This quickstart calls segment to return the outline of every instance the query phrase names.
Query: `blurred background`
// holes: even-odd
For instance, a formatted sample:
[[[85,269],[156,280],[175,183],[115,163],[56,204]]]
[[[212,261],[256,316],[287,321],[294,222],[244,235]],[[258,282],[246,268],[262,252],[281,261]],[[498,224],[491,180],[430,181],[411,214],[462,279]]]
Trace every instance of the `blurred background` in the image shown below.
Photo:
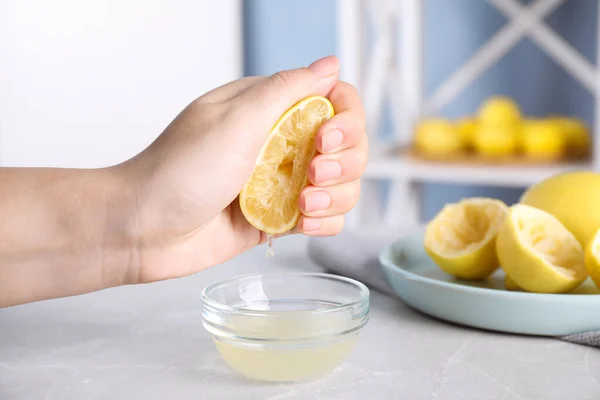
[[[541,117],[550,114],[564,114],[580,117],[589,124],[593,123],[594,97],[526,36],[513,49],[447,106],[439,115],[452,118],[473,114],[487,97],[495,95],[508,95],[519,104],[524,114]],[[268,74],[278,70],[306,64],[319,57],[336,53],[336,17],[338,2],[331,0],[306,0],[301,2],[292,0],[246,0],[244,10],[245,73],[255,75]],[[429,95],[453,73],[489,39],[507,23],[507,19],[488,2],[479,0],[423,0],[423,74],[424,96]],[[565,2],[543,20],[594,64],[596,58],[596,20],[598,0],[577,0]],[[509,203],[516,202],[523,190],[519,188],[445,184],[423,184],[420,200],[423,219],[428,220],[446,203],[470,196],[497,197]],[[381,128],[383,136],[391,130],[392,122],[388,111]],[[527,6],[532,1],[521,1]],[[366,43],[367,52],[372,45]]]
[[[134,154],[150,142],[179,110],[195,97],[215,86],[242,75],[267,75],[279,70],[306,65],[319,57],[338,53],[338,14],[345,1],[327,0],[220,0],[135,1],[99,0],[80,2],[73,0],[3,0],[0,6],[0,164],[7,165],[95,166],[109,164]],[[594,98],[525,35],[512,50],[440,112],[441,116],[452,118],[474,113],[484,99],[492,95],[508,95],[517,102],[524,113],[532,116],[556,113],[574,115],[593,125]],[[506,23],[507,19],[485,0],[423,0],[423,89],[425,97],[431,93]],[[565,2],[543,20],[593,64],[596,59],[596,31],[598,0],[574,0]],[[428,182],[421,187],[419,199],[422,219],[430,219],[445,203],[475,195],[496,197],[513,204],[518,198],[523,188]],[[386,107],[379,135],[385,136],[392,128],[391,111]],[[519,1],[526,6],[532,1]]]

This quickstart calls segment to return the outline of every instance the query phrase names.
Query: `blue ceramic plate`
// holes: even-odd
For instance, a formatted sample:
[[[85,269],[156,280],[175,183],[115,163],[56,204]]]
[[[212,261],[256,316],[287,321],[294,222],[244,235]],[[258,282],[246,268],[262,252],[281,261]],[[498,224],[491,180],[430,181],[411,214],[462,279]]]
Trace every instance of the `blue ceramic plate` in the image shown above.
[[[420,311],[441,319],[477,328],[521,334],[552,336],[572,334],[600,329],[600,294],[593,283],[588,280],[570,294],[542,294],[508,291],[504,288],[504,273],[500,270],[483,282],[468,282],[457,279],[441,271],[423,250],[423,229],[414,234],[393,244],[382,252],[379,257],[388,281],[396,292],[407,304]]]

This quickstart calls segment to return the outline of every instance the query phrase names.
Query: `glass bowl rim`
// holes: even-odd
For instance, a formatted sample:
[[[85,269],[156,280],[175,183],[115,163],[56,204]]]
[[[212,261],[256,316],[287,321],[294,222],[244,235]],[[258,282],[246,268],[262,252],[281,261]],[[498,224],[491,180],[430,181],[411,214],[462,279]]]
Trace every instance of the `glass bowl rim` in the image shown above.
[[[315,310],[310,310],[304,311],[305,313],[319,315],[349,309],[362,304],[369,300],[370,291],[366,285],[354,279],[334,274],[319,272],[269,272],[265,273],[259,273],[239,275],[229,278],[208,285],[201,291],[201,299],[203,304],[219,311],[232,314],[255,315],[265,316],[274,314],[276,311],[264,310],[256,310],[243,307],[230,306],[214,300],[207,296],[209,292],[219,286],[229,284],[238,281],[240,282],[263,277],[287,277],[291,278],[298,277],[302,277],[333,280],[333,281],[350,284],[359,290],[358,298],[352,301],[326,308]],[[295,315],[300,311],[294,311]]]

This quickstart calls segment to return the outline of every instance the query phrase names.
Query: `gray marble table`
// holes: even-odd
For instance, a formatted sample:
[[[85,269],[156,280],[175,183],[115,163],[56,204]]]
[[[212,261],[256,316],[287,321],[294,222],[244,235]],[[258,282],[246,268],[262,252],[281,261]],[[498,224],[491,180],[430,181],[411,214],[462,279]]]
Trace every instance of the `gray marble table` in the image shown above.
[[[428,399],[485,400],[585,400],[600,399],[600,350],[564,343],[556,340],[505,335],[468,329],[432,319],[412,310],[396,299],[373,292],[371,319],[354,352],[345,364],[323,380],[300,384],[263,384],[244,380],[229,370],[219,357],[201,323],[199,296],[201,289],[210,282],[237,274],[276,270],[316,270],[305,255],[306,240],[299,237],[277,240],[275,257],[267,260],[264,247],[253,250],[228,263],[188,278],[141,286],[116,288],[88,295],[43,302],[0,310],[0,400],[98,400],[102,399],[153,400],[239,400],[346,400]]]

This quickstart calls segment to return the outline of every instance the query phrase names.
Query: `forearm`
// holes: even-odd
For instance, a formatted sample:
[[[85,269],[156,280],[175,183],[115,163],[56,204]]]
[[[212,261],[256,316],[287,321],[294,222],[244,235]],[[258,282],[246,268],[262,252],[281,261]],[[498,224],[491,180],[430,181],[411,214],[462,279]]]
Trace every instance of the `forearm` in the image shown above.
[[[130,233],[130,222],[129,188],[113,169],[84,170],[40,168],[0,168],[0,307],[53,298],[85,293],[126,283],[132,255],[132,241]]]

